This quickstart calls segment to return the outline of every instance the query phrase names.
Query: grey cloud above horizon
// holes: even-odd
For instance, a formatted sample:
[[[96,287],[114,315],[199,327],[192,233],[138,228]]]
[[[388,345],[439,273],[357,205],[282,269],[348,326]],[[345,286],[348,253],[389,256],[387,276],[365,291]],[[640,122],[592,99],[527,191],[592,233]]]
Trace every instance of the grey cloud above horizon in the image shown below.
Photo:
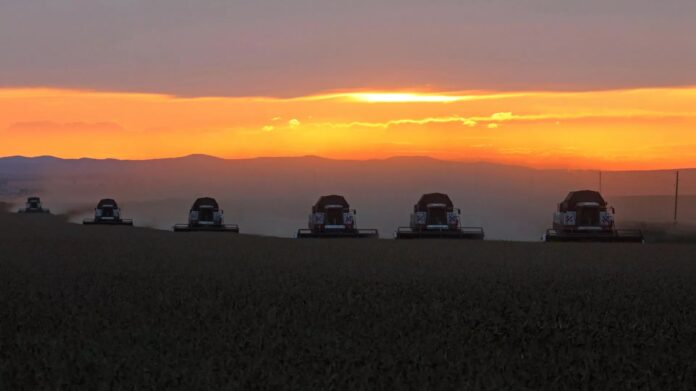
[[[551,89],[579,90],[692,85],[696,83],[695,2],[684,0],[623,0],[607,1],[529,0],[515,1],[395,0],[389,1],[271,0],[267,1],[101,0],[0,0],[0,87],[58,87],[117,91],[165,93],[181,96],[299,96],[325,91],[359,88],[431,88],[437,90],[506,90]]]

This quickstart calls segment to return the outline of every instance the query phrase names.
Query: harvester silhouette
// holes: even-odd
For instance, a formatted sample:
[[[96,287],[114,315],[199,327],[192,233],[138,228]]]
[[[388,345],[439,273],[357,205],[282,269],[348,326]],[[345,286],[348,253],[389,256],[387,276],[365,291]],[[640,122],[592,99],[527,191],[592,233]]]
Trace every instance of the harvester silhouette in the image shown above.
[[[641,243],[645,240],[640,230],[619,230],[615,228],[614,215],[614,208],[609,206],[599,192],[589,190],[571,191],[563,202],[559,204],[558,210],[554,215],[553,228],[546,231],[543,239],[548,242],[628,242]]]
[[[24,208],[18,210],[18,213],[50,213],[50,210],[46,208],[43,208],[42,203],[39,197],[33,196],[28,198]]]
[[[374,229],[357,229],[355,217],[357,211],[351,210],[348,203],[344,197],[340,195],[327,195],[319,198],[312,208],[312,212],[308,218],[308,229],[299,229],[297,233],[297,238],[378,238],[378,230]]]
[[[98,203],[95,209],[95,215],[93,219],[85,219],[82,224],[89,225],[117,225],[132,226],[134,222],[130,219],[123,219],[121,216],[121,210],[114,199],[101,199]]]
[[[448,195],[441,193],[430,193],[422,195],[418,202],[414,206],[414,213],[411,215],[409,227],[398,227],[395,235],[397,239],[445,238],[460,239],[470,239],[483,240],[485,235],[482,227],[462,227],[460,221],[461,210],[455,209],[451,200]]]
[[[188,224],[176,224],[173,228],[174,232],[195,232],[199,231],[214,232],[220,232],[239,233],[239,227],[234,224],[224,224],[223,212],[214,198],[206,197],[196,199],[189,212]]]

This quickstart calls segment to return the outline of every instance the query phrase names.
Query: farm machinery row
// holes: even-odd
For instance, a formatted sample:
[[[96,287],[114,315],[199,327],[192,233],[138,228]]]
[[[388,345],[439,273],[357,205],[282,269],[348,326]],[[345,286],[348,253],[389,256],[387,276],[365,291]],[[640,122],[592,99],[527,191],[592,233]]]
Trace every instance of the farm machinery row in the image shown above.
[[[547,242],[628,242],[639,243],[645,241],[641,230],[616,229],[614,218],[614,208],[609,206],[599,192],[588,190],[573,191],[560,203],[554,215],[552,228],[548,229],[542,238]],[[461,210],[455,207],[449,196],[443,193],[428,193],[421,196],[414,206],[408,226],[398,227],[393,236],[397,239],[456,239],[483,240],[485,236],[484,228],[474,226],[461,226]],[[358,228],[356,219],[357,211],[351,208],[345,197],[334,194],[320,197],[312,207],[308,219],[308,227],[297,230],[296,237],[301,239],[316,238],[379,238],[378,229],[366,229]],[[224,213],[215,199],[210,197],[203,197],[195,200],[189,211],[187,223],[173,225],[173,232],[217,232],[240,233],[238,225],[224,223]],[[121,209],[115,200],[110,198],[100,200],[95,209],[93,218],[84,220],[84,225],[116,225],[133,226],[133,220],[123,218]],[[20,209],[19,213],[47,214],[51,212],[44,208],[39,197],[29,197],[24,208]]]
[[[121,210],[115,200],[111,199],[101,199],[94,210],[94,218],[84,220],[82,224],[89,225],[124,225],[131,226],[133,225],[133,221],[129,219],[123,219],[121,216]],[[23,214],[51,214],[50,209],[44,207],[40,198],[36,196],[32,196],[27,198],[26,202],[24,207],[18,210],[18,213]]]
[[[465,239],[484,239],[483,227],[460,227],[460,210],[453,207],[453,203],[447,195],[440,193],[424,194],[414,207],[414,212],[411,216],[411,222],[409,227],[399,227],[394,235],[398,239],[448,238]],[[358,212],[351,208],[345,198],[340,195],[327,195],[319,198],[317,202],[313,205],[311,213],[308,217],[308,229],[298,229],[296,237],[301,239],[312,238],[377,238],[379,234],[377,229],[361,229],[357,228],[355,216]]]

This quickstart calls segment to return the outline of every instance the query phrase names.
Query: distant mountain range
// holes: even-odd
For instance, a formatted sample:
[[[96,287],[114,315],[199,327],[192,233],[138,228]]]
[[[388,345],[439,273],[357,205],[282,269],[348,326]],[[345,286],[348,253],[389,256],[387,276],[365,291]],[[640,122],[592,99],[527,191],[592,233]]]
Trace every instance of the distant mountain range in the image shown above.
[[[196,197],[209,195],[217,198],[225,209],[227,222],[239,223],[244,232],[283,236],[291,236],[297,228],[304,227],[311,206],[320,195],[336,193],[345,195],[352,206],[358,210],[358,225],[367,228],[378,227],[383,237],[389,237],[396,226],[406,224],[413,205],[422,193],[438,191],[448,193],[462,212],[465,225],[483,225],[489,238],[536,240],[549,224],[556,204],[572,189],[599,189],[599,172],[589,170],[543,170],[487,163],[469,163],[438,160],[424,157],[401,157],[367,161],[334,160],[311,156],[282,158],[222,159],[204,155],[191,155],[179,158],[147,160],[85,159],[61,159],[48,156],[29,158],[16,156],[0,158],[0,201],[19,203],[27,194],[39,194],[52,210],[73,215],[76,221],[89,213],[99,198],[113,197],[120,201],[125,211],[136,219],[136,224],[167,228],[174,223],[184,221],[188,208]],[[617,221],[671,221],[675,173],[668,171],[644,171],[640,172],[604,172],[602,176],[602,193],[617,208]],[[681,190],[683,195],[696,194],[696,169],[681,170]],[[696,198],[684,196],[681,208],[684,220],[696,222]]]

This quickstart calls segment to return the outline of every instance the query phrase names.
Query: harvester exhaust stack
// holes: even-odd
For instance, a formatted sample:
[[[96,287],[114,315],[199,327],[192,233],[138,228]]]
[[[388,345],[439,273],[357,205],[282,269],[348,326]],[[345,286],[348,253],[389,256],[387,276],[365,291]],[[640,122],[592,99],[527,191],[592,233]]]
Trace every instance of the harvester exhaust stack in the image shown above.
[[[124,219],[123,220],[121,210],[117,203],[114,199],[101,199],[95,209],[95,215],[93,219],[85,219],[82,224],[89,225],[112,225],[133,226],[133,219]]]
[[[214,198],[205,197],[203,198],[198,198],[191,207],[189,214],[188,224],[176,224],[173,228],[174,232],[218,232],[239,233],[239,227],[235,224],[224,224],[223,212]]]
[[[328,195],[320,197],[313,207],[308,219],[308,229],[299,229],[297,233],[297,238],[378,238],[378,230],[374,229],[356,229],[355,210],[351,210],[349,205],[344,197],[339,195]]]
[[[615,228],[614,217],[614,209],[608,206],[606,202],[599,192],[588,190],[570,192],[563,202],[559,204],[558,210],[554,215],[553,228],[546,231],[543,239],[547,242],[618,242],[641,243],[645,240],[641,230],[619,230]]]
[[[50,213],[50,210],[46,208],[43,208],[42,203],[39,197],[33,196],[28,198],[25,204],[25,207],[18,210],[18,213],[33,213],[40,214],[44,213],[46,214]]]
[[[398,239],[415,239],[434,238],[467,239],[482,240],[486,236],[482,227],[462,227],[460,223],[460,213],[459,209],[455,209],[451,200],[448,195],[441,193],[424,194],[414,206],[414,212],[411,216],[409,227],[398,227],[395,236]]]

